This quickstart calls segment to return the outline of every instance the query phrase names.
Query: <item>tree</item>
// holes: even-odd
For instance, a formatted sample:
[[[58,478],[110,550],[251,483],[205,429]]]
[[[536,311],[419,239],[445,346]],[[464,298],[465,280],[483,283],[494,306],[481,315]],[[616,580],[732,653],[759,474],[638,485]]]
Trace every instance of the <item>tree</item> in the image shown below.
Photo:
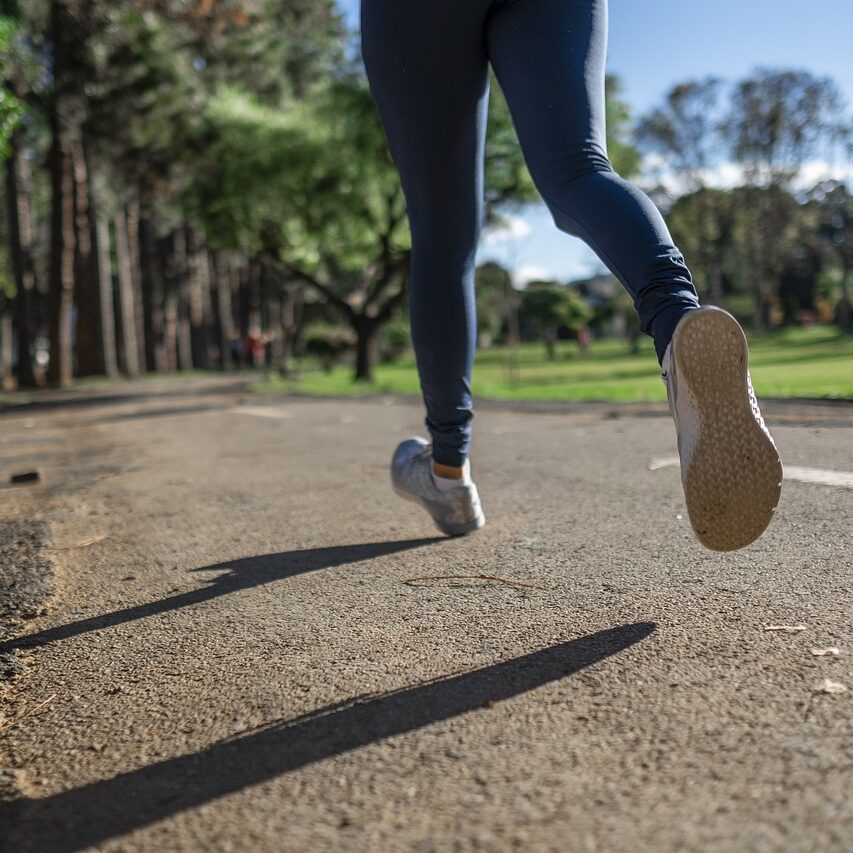
[[[729,112],[720,126],[727,142],[732,160],[743,167],[746,184],[751,187],[790,186],[806,161],[816,155],[823,146],[841,141],[848,131],[842,118],[843,100],[835,82],[827,77],[818,77],[806,71],[759,68],[749,77],[739,81],[735,87]]]
[[[554,281],[531,281],[521,294],[520,321],[534,328],[545,345],[548,360],[553,361],[556,357],[556,345],[559,329],[563,326],[571,332],[577,332],[586,326],[592,314],[591,309],[575,291]]]
[[[753,296],[753,324],[760,330],[769,327],[771,307],[779,301],[782,274],[789,284],[796,275],[808,277],[808,264],[795,247],[804,240],[806,226],[792,189],[805,163],[824,148],[844,141],[847,130],[841,115],[842,99],[835,84],[828,78],[816,77],[805,71],[760,68],[733,86],[729,103],[720,104],[720,81],[715,78],[681,83],[670,90],[664,104],[648,113],[638,124],[635,137],[646,150],[659,154],[676,179],[676,199],[668,214],[668,224],[697,272],[697,287],[707,287],[711,300],[720,305],[724,298],[724,279],[744,289]],[[707,187],[708,176],[724,155],[741,168],[744,184],[731,193]]]
[[[853,329],[853,306],[851,302],[851,273],[853,269],[853,197],[844,184],[837,181],[824,181],[813,187],[807,195],[806,204],[813,209],[816,219],[815,235],[828,259],[838,267],[838,299],[835,313],[839,327],[849,334]]]
[[[782,241],[790,234],[791,208],[786,195],[807,160],[815,155],[823,144],[840,140],[847,130],[840,119],[842,100],[836,85],[831,79],[798,70],[778,70],[761,68],[736,85],[728,115],[721,125],[732,160],[742,167],[744,176],[743,204],[739,212],[741,222],[740,235],[746,250],[751,289],[754,300],[753,324],[759,330],[766,330],[770,323],[770,308],[774,293],[778,290],[781,259],[788,249]]]
[[[724,285],[727,269],[726,261],[733,249],[735,211],[733,205],[734,196],[730,191],[703,186],[676,199],[667,213],[667,223],[674,240],[688,258],[692,259],[691,265],[696,272],[695,281],[700,296],[703,300],[707,298],[715,305],[724,305],[726,297]],[[735,268],[732,272],[736,280],[743,278]]]
[[[673,86],[667,94],[664,104],[653,109],[638,122],[634,137],[645,150],[658,154],[672,173],[678,184],[677,192],[690,198],[690,202],[682,204],[677,214],[681,225],[677,239],[697,272],[698,286],[705,280],[713,304],[723,305],[722,273],[719,246],[727,231],[721,195],[706,189],[709,172],[719,161],[722,139],[720,131],[719,102],[721,82],[718,78],[708,77],[700,81],[689,81]]]
[[[518,308],[519,294],[514,288],[509,271],[493,260],[479,266],[475,271],[475,286],[478,338],[478,346],[491,345],[500,335],[503,329],[511,330]]]
[[[211,157],[194,184],[192,212],[203,222],[217,249],[239,250],[251,256],[263,256],[282,273],[282,286],[304,285],[324,298],[356,335],[355,379],[370,380],[376,359],[379,329],[399,311],[405,297],[411,247],[403,192],[372,97],[364,79],[335,79],[313,93],[310,100],[278,111],[236,91],[225,92],[206,113]],[[487,217],[497,218],[496,206],[510,199],[536,197],[516,142],[507,144],[507,113],[502,122],[500,105],[493,113],[493,138],[486,151]]]
[[[718,78],[708,77],[702,80],[693,80],[680,83],[670,88],[662,105],[652,109],[638,121],[634,132],[636,141],[646,150],[660,155],[686,190],[695,191],[707,185],[708,171],[719,162],[722,141],[719,126],[720,118],[719,114],[721,82]]]

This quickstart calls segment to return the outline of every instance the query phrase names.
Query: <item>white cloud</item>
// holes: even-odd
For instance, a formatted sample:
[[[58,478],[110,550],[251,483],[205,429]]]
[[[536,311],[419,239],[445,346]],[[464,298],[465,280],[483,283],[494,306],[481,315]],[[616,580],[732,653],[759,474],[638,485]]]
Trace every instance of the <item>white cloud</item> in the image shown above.
[[[513,281],[516,288],[520,288],[526,286],[531,280],[548,279],[553,279],[554,275],[551,270],[540,266],[532,265],[522,265],[515,270],[513,274]]]
[[[795,184],[796,188],[810,188],[821,180],[834,179],[841,181],[849,180],[851,176],[851,170],[849,165],[845,167],[837,164],[833,164],[826,161],[817,160],[806,163],[802,169],[799,177]]]
[[[484,234],[482,242],[486,245],[491,245],[526,236],[531,233],[531,228],[528,222],[524,218],[513,216],[508,216],[506,224],[488,231]]]
[[[803,163],[798,177],[793,185],[795,190],[809,188],[819,181],[832,178],[842,181],[850,179],[850,166],[817,159]],[[719,189],[730,189],[744,184],[744,169],[734,162],[724,162],[711,169],[703,170],[702,177],[706,186]],[[673,197],[677,197],[688,190],[687,186],[665,166],[665,162],[659,155],[651,154],[644,161],[647,172],[654,175]]]

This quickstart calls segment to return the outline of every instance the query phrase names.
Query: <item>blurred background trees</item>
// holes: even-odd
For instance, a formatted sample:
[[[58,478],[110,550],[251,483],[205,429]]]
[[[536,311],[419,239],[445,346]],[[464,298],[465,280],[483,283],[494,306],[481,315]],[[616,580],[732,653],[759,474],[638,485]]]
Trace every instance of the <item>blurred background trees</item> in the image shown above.
[[[287,374],[299,353],[314,352],[325,364],[350,357],[356,379],[370,379],[377,360],[394,358],[405,349],[405,305],[410,245],[404,198],[362,70],[346,49],[350,37],[333,0],[2,0],[0,6],[0,154],[4,159],[5,202],[0,213],[0,363],[5,386],[66,385],[77,375],[138,376],[146,372],[266,365]],[[848,186],[833,179],[808,184],[806,170],[829,145],[850,154],[850,122],[835,83],[799,70],[759,69],[730,86],[715,78],[675,84],[657,109],[633,122],[616,77],[607,78],[608,151],[618,173],[647,183],[690,264],[703,300],[725,305],[758,330],[820,318],[851,331],[850,281],[853,209]],[[624,296],[612,276],[577,282],[537,282],[520,291],[513,286],[513,272],[492,261],[477,269],[480,344],[515,343],[521,337],[553,341],[585,330],[637,339]],[[539,199],[520,152],[506,104],[493,77],[486,154],[486,227],[500,227],[509,213]],[[721,187],[718,174],[725,167],[737,169],[737,180]]]

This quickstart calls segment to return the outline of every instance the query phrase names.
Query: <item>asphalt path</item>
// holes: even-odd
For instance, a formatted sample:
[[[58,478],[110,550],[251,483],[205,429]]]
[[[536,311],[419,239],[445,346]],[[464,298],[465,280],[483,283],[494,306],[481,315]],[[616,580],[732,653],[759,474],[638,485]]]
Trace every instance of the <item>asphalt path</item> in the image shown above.
[[[387,465],[397,440],[424,432],[420,405],[394,398],[345,401],[252,397],[232,385],[201,384],[41,401],[0,415],[2,474],[38,467],[40,482],[2,487],[4,523],[46,531],[43,551],[52,565],[52,595],[15,622],[0,650],[9,665],[0,746],[12,792],[0,806],[0,845],[14,851],[115,850],[452,851],[851,850],[853,823],[853,405],[765,405],[787,471],[777,516],[761,540],[734,554],[705,551],[691,534],[674,459],[675,429],[664,406],[478,407],[472,461],[488,524],[468,538],[444,539],[419,508],[393,495]]]

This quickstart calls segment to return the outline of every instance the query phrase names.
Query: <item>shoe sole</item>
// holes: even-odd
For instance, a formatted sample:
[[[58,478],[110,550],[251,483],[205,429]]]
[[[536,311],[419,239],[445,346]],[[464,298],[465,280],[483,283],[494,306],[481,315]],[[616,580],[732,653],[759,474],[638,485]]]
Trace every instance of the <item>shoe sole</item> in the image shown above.
[[[757,422],[750,405],[747,382],[748,368],[748,345],[742,329],[732,315],[721,309],[709,307],[687,313],[676,329],[672,343],[677,394],[691,393],[700,421],[698,439],[687,470],[681,473],[689,518],[698,540],[708,548],[719,551],[737,550],[755,541],[769,525],[779,501],[783,476],[782,464],[776,448]]]
[[[404,491],[392,484],[392,488],[397,495],[427,510],[434,523],[439,530],[449,536],[460,536],[474,531],[484,526],[485,522],[485,517],[482,511],[479,514],[473,521],[459,525],[449,524],[441,522],[433,516],[428,507],[416,496]]]

